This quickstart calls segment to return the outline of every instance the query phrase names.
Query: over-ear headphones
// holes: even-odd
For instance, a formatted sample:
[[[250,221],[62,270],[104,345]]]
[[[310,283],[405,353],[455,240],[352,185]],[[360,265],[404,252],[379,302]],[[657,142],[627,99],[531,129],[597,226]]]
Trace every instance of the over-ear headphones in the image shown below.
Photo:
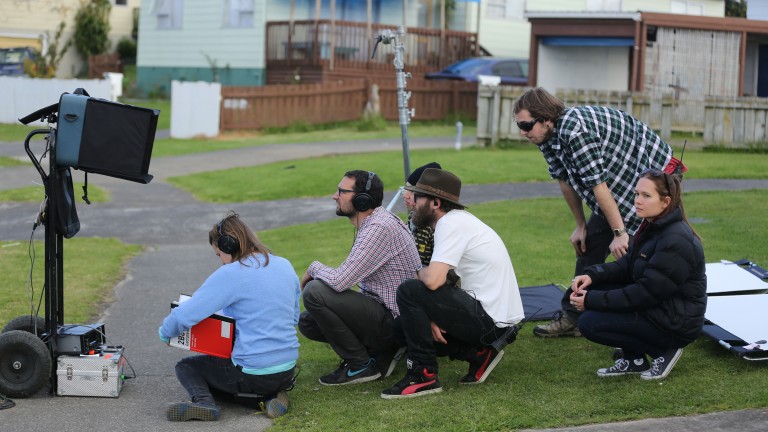
[[[374,201],[373,197],[369,194],[371,187],[372,180],[376,174],[369,171],[367,180],[364,192],[359,192],[353,197],[352,202],[354,209],[359,212],[363,212],[371,209],[374,205]]]
[[[219,236],[217,240],[217,246],[219,250],[227,254],[231,255],[235,253],[239,250],[239,243],[237,239],[229,235],[225,235],[223,232],[222,227],[224,220],[221,220],[217,225],[217,231]]]

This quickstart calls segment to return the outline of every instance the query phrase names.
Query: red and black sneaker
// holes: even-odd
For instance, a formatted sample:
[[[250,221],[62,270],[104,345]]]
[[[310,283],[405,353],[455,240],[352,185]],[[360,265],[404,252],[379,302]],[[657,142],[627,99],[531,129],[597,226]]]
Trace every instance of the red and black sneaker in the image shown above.
[[[460,380],[460,384],[482,384],[501,359],[503,357],[504,351],[496,351],[494,348],[486,347],[481,350],[476,352],[468,359],[469,365],[468,373]]]
[[[431,372],[425,367],[408,369],[406,376],[392,387],[381,392],[381,397],[385,399],[390,399],[414,397],[421,396],[434,393],[438,393],[442,391],[442,386],[439,380],[436,372]]]

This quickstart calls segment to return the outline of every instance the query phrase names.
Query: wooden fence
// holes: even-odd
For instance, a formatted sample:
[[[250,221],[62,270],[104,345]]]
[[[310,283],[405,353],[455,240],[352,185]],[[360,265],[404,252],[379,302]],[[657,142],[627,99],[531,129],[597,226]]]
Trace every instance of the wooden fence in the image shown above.
[[[286,127],[299,122],[307,124],[318,124],[359,120],[371,93],[371,82],[367,80],[344,80],[346,81],[315,84],[287,85],[272,85],[261,87],[222,87],[221,114],[220,127],[222,131],[257,129],[272,127]],[[477,112],[477,85],[472,83],[437,81],[409,81],[406,90],[412,93],[407,105],[415,110],[414,120],[440,120],[453,113],[460,113],[473,119]],[[379,90],[381,113],[385,119],[396,122],[399,118],[396,82],[381,82]]]
[[[704,105],[704,111],[705,125],[703,135],[705,142],[729,145],[740,145],[768,142],[768,98],[745,97],[736,99],[732,98],[725,99],[709,98]]]
[[[88,58],[88,74],[90,79],[99,79],[103,78],[105,72],[114,72],[123,73],[123,65],[118,54],[114,53],[115,54],[107,54],[93,55]]]

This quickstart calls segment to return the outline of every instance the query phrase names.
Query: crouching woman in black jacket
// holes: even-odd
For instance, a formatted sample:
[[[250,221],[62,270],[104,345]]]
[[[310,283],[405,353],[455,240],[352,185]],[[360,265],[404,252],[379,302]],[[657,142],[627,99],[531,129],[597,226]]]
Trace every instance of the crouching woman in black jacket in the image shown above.
[[[573,280],[569,300],[576,309],[582,312],[577,325],[586,338],[600,344],[623,349],[623,356],[612,367],[598,369],[597,375],[601,377],[640,374],[642,379],[650,380],[666,378],[682,353],[682,349],[697,338],[702,329],[706,307],[706,286],[705,261],[700,239],[687,221],[681,199],[680,183],[676,177],[657,170],[649,170],[641,174],[635,189],[635,206],[637,214],[644,219],[627,254],[615,262],[591,266]]]

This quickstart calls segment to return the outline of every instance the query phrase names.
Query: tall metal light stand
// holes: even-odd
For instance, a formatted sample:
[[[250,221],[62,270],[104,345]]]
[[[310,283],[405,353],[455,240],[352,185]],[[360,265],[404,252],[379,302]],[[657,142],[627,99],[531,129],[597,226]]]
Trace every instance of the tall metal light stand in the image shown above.
[[[410,164],[410,154],[407,128],[411,117],[415,115],[415,109],[408,109],[408,101],[411,96],[411,92],[406,91],[406,79],[412,77],[410,73],[404,72],[404,56],[405,48],[403,44],[403,40],[406,34],[404,26],[399,26],[396,32],[389,29],[382,30],[376,38],[376,43],[374,46],[372,57],[375,55],[376,49],[379,43],[390,44],[394,44],[394,64],[396,72],[398,103],[399,122],[401,130],[404,160],[404,182],[411,173]]]

